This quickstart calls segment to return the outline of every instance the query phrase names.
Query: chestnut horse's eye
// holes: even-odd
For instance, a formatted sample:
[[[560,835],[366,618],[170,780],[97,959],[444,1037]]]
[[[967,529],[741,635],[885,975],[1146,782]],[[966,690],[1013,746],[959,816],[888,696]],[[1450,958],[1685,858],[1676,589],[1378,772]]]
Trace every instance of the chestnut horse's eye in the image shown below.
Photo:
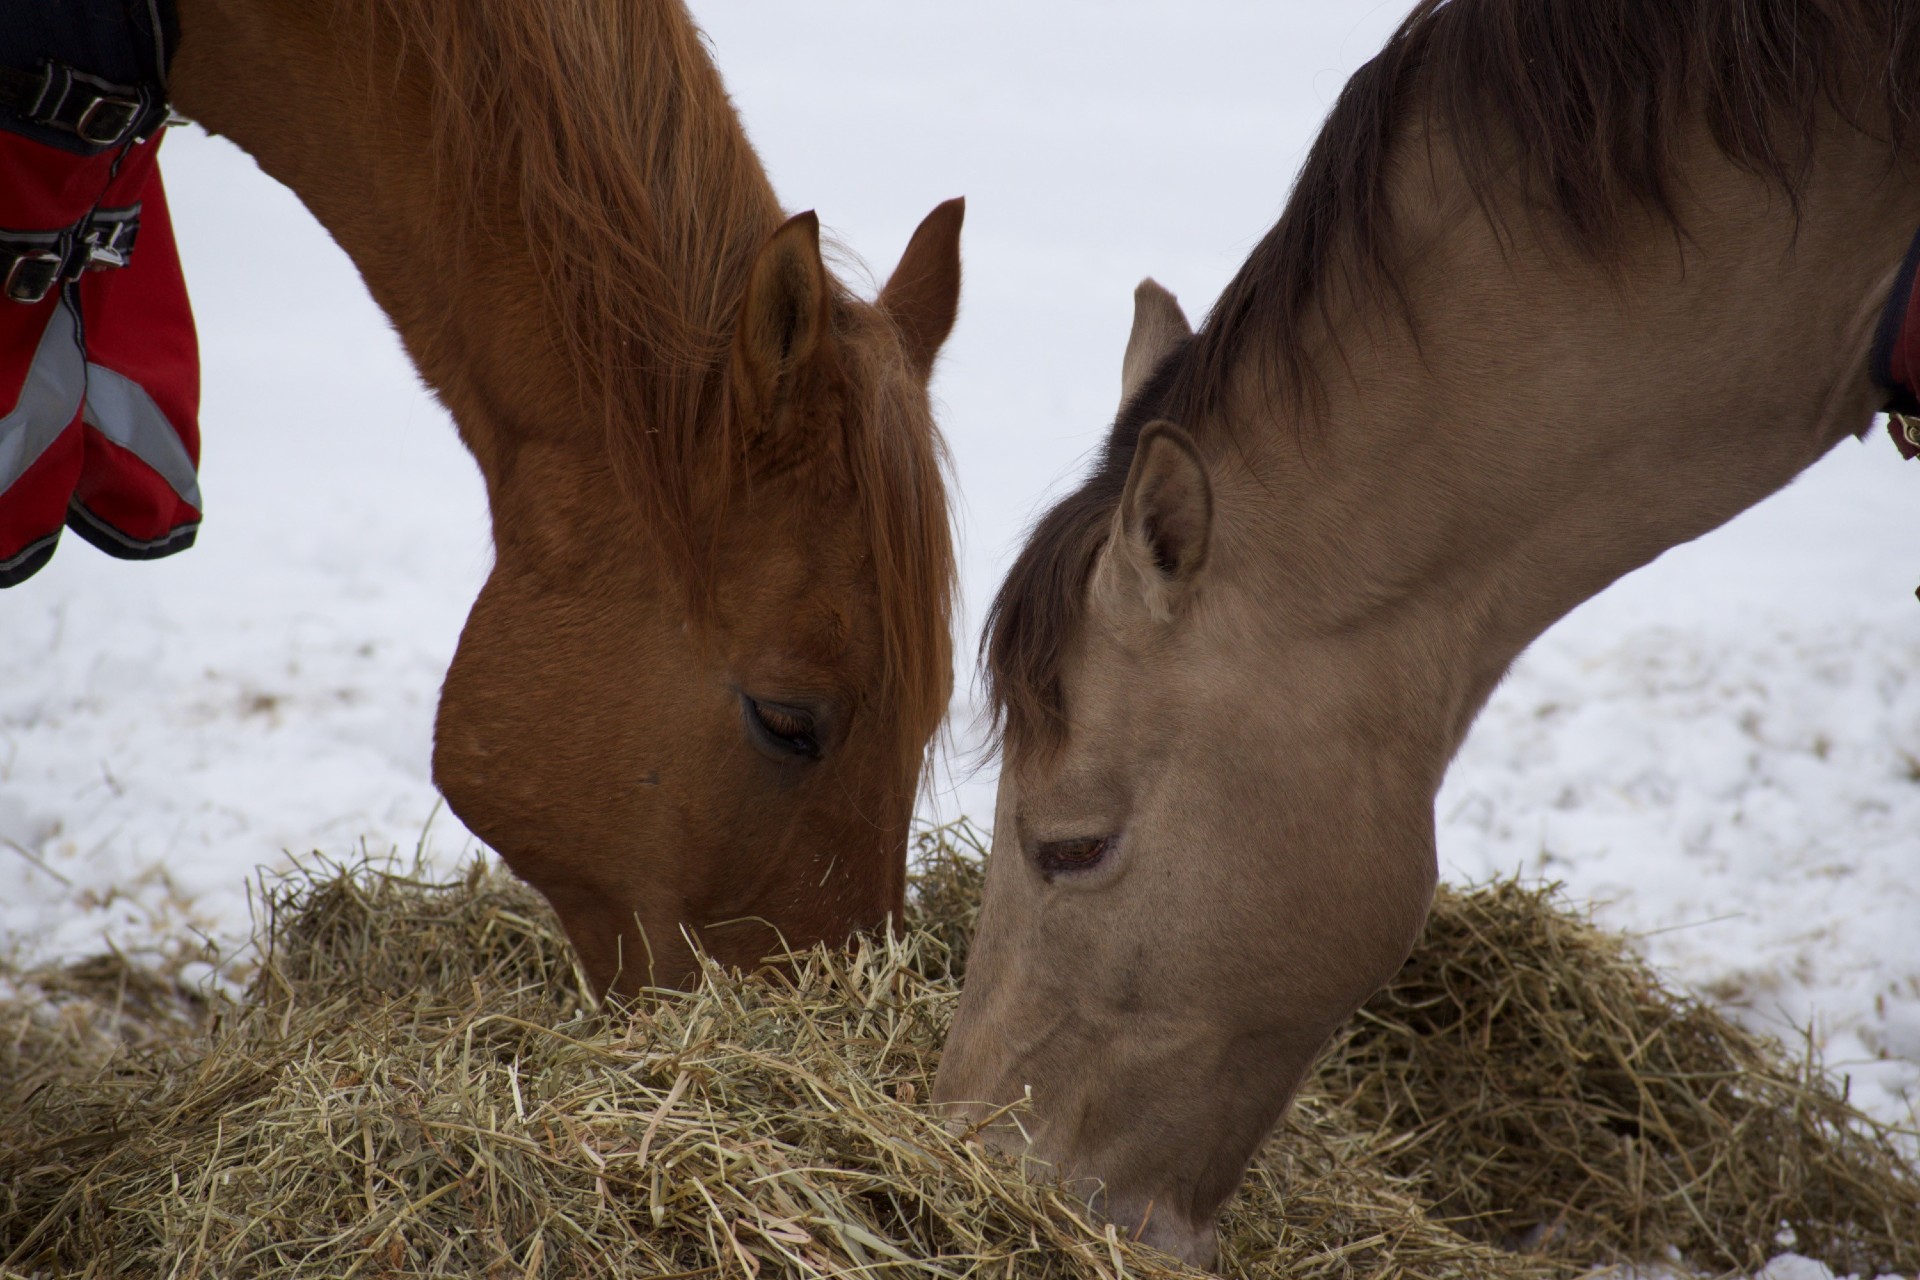
[[[1103,836],[1079,838],[1041,843],[1037,850],[1037,861],[1041,870],[1047,873],[1088,869],[1096,865],[1104,858],[1112,843],[1112,838]]]
[[[763,701],[742,693],[742,699],[749,727],[758,743],[776,753],[809,759],[818,758],[821,754],[814,717],[804,710]]]

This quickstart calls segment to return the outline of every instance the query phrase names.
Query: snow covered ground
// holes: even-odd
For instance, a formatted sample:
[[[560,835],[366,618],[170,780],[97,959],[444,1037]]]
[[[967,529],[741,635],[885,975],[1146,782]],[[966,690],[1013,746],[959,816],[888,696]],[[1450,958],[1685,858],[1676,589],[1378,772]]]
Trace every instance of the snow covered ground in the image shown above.
[[[207,522],[196,550],[158,565],[123,565],[72,539],[38,578],[0,597],[0,948],[27,957],[70,955],[202,930],[231,943],[243,934],[248,873],[292,850],[414,849],[436,804],[427,762],[436,687],[490,555],[478,476],[345,259],[291,197],[227,144],[184,128],[167,142],[167,170],[204,344]],[[1521,661],[1469,741],[1439,800],[1442,858],[1456,881],[1510,872],[1559,878],[1683,982],[1771,1027],[1806,1023],[1871,1112],[1904,1121],[1920,1099],[1920,552],[1920,474],[1879,437],[1841,449],[1784,494],[1699,543],[1676,551],[1574,614]],[[695,6],[786,204],[810,208],[883,279],[918,219],[943,197],[969,196],[964,309],[935,386],[955,458],[970,636],[1027,520],[1073,476],[1111,417],[1134,282],[1151,272],[1200,313],[1277,213],[1311,135],[1347,74],[1379,45],[1403,4],[1345,3],[900,5],[874,0],[773,4],[706,1]],[[969,701],[957,700],[958,779],[925,800],[929,816],[991,815],[992,766],[968,772]],[[426,840],[449,863],[471,840],[443,811]]]

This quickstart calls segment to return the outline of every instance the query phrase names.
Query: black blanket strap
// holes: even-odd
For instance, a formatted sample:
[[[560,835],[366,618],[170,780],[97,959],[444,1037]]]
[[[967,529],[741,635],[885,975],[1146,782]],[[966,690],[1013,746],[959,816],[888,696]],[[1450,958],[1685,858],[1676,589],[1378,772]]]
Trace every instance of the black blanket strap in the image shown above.
[[[128,264],[138,234],[140,205],[125,208],[97,210],[70,228],[51,232],[23,232],[0,229],[0,295],[9,301],[30,305],[40,303],[56,289],[75,280],[87,271],[109,269]]]
[[[49,60],[38,73],[0,66],[0,105],[10,107],[30,122],[72,134],[96,154],[129,140],[148,136],[164,124],[168,114],[165,102],[148,88],[117,85]]]

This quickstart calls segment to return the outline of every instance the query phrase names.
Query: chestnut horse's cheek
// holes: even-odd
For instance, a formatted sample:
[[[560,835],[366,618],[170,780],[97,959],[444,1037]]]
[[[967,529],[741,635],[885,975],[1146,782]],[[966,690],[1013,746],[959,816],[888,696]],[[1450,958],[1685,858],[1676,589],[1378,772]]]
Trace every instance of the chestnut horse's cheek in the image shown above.
[[[698,978],[698,965],[688,935],[720,963],[750,968],[784,949],[843,942],[853,931],[880,927],[903,908],[905,851],[916,774],[860,756],[876,747],[858,734],[829,759],[781,770],[747,742],[737,699],[660,608],[649,607],[645,584],[631,583],[622,610],[553,592],[509,564],[491,576],[469,618],[442,691],[435,738],[434,777],[453,811],[554,907],[589,976],[602,991],[685,986]]]
[[[638,617],[607,620],[563,597],[523,590],[513,574],[497,569],[474,605],[443,687],[435,731],[434,778],[455,814],[554,906],[588,973],[602,989],[684,976],[690,964],[676,943],[684,898],[665,852],[686,844],[668,795],[675,762],[662,752],[675,744],[674,734],[639,709],[667,702],[634,677],[630,646],[643,625]],[[667,654],[650,671],[662,671]]]

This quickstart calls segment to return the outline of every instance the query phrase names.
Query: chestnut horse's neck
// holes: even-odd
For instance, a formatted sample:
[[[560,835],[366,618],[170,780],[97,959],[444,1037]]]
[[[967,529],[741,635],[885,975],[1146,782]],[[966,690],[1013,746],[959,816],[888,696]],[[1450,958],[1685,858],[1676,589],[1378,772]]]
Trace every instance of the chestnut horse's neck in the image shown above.
[[[692,23],[677,0],[624,4],[591,0],[179,0],[182,38],[173,73],[173,97],[180,111],[246,149],[267,172],[294,190],[351,256],[428,381],[446,401],[494,492],[528,445],[604,462],[609,445],[675,451],[703,413],[754,255],[780,221],[778,204]],[[676,477],[673,466],[635,467],[661,487]],[[687,494],[661,492],[659,506],[686,508]]]
[[[1683,232],[1651,211],[1630,221],[1618,251],[1599,261],[1546,219],[1512,204],[1497,232],[1447,154],[1401,167],[1394,199],[1401,297],[1335,293],[1304,340],[1323,378],[1316,407],[1297,416],[1275,408],[1265,371],[1278,362],[1272,351],[1249,351],[1229,388],[1230,415],[1246,428],[1208,431],[1220,484],[1219,552],[1241,581],[1268,582],[1289,613],[1269,621],[1280,633],[1360,637],[1374,648],[1382,685],[1421,684],[1423,696],[1393,703],[1430,710],[1433,722],[1410,731],[1443,766],[1508,663],[1551,623],[1625,573],[1720,524],[1783,486],[1845,436],[1865,431],[1886,397],[1868,375],[1875,325],[1920,216],[1920,174],[1879,141],[1829,120],[1796,208],[1775,184],[1728,161],[1702,127],[1674,140],[1687,191],[1677,210]]]

